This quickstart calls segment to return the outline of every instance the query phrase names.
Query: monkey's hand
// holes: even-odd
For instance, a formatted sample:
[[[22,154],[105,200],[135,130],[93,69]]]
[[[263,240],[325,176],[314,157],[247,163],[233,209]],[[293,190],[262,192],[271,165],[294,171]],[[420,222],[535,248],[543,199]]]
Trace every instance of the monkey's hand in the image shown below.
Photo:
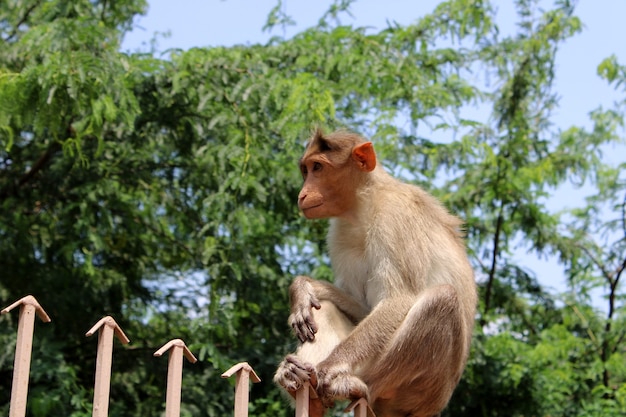
[[[291,313],[288,319],[288,323],[293,329],[295,334],[302,343],[309,341],[314,341],[318,328],[312,313],[312,308],[320,309],[321,305],[315,294],[313,287],[309,281],[310,277],[298,276],[294,280],[290,287],[290,295]]]
[[[303,386],[305,382],[309,382],[312,378],[315,379],[315,367],[311,364],[303,361],[295,355],[288,355],[280,364],[274,377],[274,382],[290,392],[294,392]]]
[[[359,378],[352,373],[350,367],[346,364],[331,365],[327,367],[324,360],[318,366],[317,377],[318,381],[317,392],[320,399],[325,407],[333,407],[335,399],[346,399],[355,400],[361,398],[369,399],[369,390],[366,384]]]

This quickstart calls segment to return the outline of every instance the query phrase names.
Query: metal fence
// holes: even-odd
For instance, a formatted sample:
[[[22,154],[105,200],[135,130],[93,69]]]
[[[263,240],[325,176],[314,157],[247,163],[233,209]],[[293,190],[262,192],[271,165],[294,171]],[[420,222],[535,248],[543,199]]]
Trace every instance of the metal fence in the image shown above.
[[[10,405],[9,417],[25,417],[27,402],[29,377],[34,331],[35,314],[44,322],[51,322],[50,317],[32,295],[28,295],[0,311],[3,315],[20,306]],[[108,412],[114,336],[122,343],[128,345],[129,339],[112,317],[107,316],[99,320],[86,334],[87,338],[97,332],[98,336],[92,417],[108,417]],[[166,404],[165,417],[180,417],[182,380],[183,357],[187,358],[190,363],[198,361],[181,339],[172,339],[153,354],[158,357],[168,353],[168,368],[166,390]],[[261,380],[246,361],[235,365],[222,374],[222,379],[236,375],[234,406],[234,417],[248,417],[249,382],[257,383]],[[308,383],[295,393],[295,417],[309,417],[309,399],[316,396],[315,390]],[[351,403],[345,411],[354,413],[355,417],[375,416],[364,398]]]

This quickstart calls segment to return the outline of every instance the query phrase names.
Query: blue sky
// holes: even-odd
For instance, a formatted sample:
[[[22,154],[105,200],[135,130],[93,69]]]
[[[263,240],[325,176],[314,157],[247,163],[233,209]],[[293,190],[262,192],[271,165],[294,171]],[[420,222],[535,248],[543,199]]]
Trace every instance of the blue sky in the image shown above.
[[[268,33],[261,31],[269,12],[277,4],[277,0],[149,0],[148,14],[136,20],[137,28],[126,36],[122,48],[133,51],[139,49],[146,50],[154,34],[169,32],[169,37],[158,36],[158,50],[163,51],[172,48],[187,49],[193,47],[229,46],[236,44],[264,43],[273,35],[290,36],[307,27],[313,26],[331,4],[332,0],[283,0],[284,9],[298,24],[283,31]],[[588,113],[600,106],[607,108],[624,96],[597,76],[597,66],[605,58],[614,53],[622,64],[626,64],[626,0],[580,0],[576,10],[584,25],[584,31],[564,43],[557,54],[555,88],[560,97],[560,105],[553,118],[556,128],[565,130],[573,125],[589,127]],[[370,26],[374,30],[385,28],[388,20],[408,25],[432,10],[440,2],[436,0],[358,0],[351,6],[352,16],[342,16],[342,23],[357,26]],[[553,261],[542,261],[522,255],[527,266],[536,272],[542,283],[560,291],[565,290],[561,268]],[[584,196],[581,191],[566,187],[556,193],[549,206],[555,210],[578,205]],[[492,1],[499,7],[497,21],[503,33],[515,31],[515,14],[512,1],[496,1]],[[613,162],[622,162],[626,157],[626,149],[623,145],[607,153],[607,158]],[[541,1],[543,7],[550,8],[552,1]]]

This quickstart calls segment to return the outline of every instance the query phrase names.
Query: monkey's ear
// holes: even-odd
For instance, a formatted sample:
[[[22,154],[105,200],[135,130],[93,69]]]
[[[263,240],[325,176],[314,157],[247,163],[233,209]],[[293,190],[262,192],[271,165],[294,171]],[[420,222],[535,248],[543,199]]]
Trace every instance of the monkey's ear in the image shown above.
[[[373,170],[376,166],[376,157],[373,146],[372,142],[365,142],[354,147],[352,151],[352,156],[357,163],[359,168],[363,171],[369,172]]]

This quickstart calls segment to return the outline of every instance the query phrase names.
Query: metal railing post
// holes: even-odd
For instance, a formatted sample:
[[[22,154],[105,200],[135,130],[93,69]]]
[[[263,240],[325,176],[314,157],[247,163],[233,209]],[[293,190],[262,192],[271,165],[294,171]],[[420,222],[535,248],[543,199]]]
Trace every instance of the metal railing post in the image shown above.
[[[260,382],[260,379],[249,364],[246,362],[242,362],[233,366],[221,375],[222,378],[228,378],[235,374],[236,374],[234,411],[234,417],[248,417],[249,390],[249,384],[250,378],[254,384]]]
[[[20,306],[13,375],[11,396],[9,412],[9,417],[24,417],[26,413],[29,377],[34,329],[35,314],[39,316],[42,321],[47,322],[51,322],[50,318],[38,302],[32,295],[28,295],[0,311],[1,315],[7,313],[16,307]]]
[[[98,342],[96,363],[92,417],[108,417],[110,387],[113,345],[113,338],[114,334],[123,344],[128,344],[130,341],[112,317],[106,316],[97,322],[86,334],[87,337],[91,336],[98,330]]]
[[[198,361],[181,339],[173,339],[160,348],[153,356],[161,357],[165,352],[169,351],[166,396],[166,406],[165,417],[180,417],[182,384],[183,356],[187,358],[192,364]]]

